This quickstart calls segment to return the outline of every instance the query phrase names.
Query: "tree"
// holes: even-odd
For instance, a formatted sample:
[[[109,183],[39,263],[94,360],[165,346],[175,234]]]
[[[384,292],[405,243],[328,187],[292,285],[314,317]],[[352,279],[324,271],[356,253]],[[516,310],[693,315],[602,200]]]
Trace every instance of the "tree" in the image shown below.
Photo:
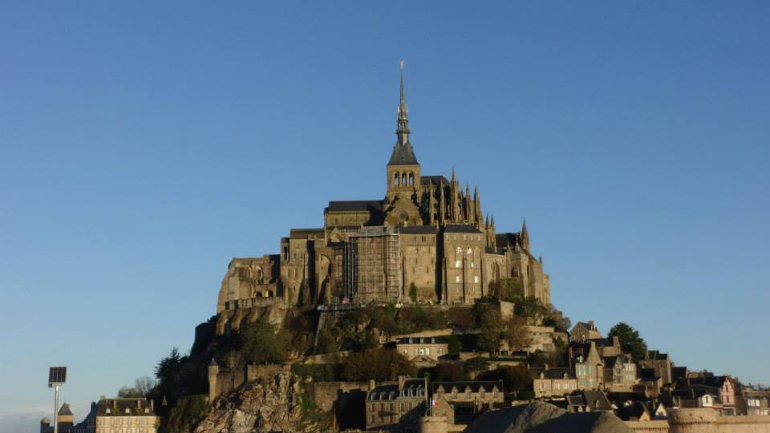
[[[402,355],[393,350],[381,348],[369,349],[359,353],[352,353],[345,358],[341,365],[343,379],[349,381],[359,381],[372,379],[381,381],[388,380],[395,380],[399,375],[412,376],[415,374],[416,370],[413,364]]]
[[[139,398],[147,396],[139,390],[134,387],[123,386],[119,390],[117,394],[118,398]]]
[[[149,395],[152,391],[158,384],[157,380],[151,377],[145,375],[135,380],[134,387],[136,389],[144,396]]]
[[[178,348],[174,347],[168,356],[161,359],[155,369],[155,374],[157,378],[161,383],[166,384],[173,382],[180,370],[182,358],[178,350]]]
[[[635,361],[644,359],[647,349],[647,345],[645,341],[633,327],[623,322],[620,322],[612,327],[608,335],[610,337],[617,336],[620,342],[621,350],[625,353],[630,354]]]
[[[516,316],[513,316],[503,323],[502,339],[507,343],[510,351],[522,351],[527,349],[532,343],[532,337],[526,325],[526,321],[520,317]]]
[[[434,367],[435,376],[434,380],[439,381],[463,381],[468,379],[467,375],[463,367],[462,361],[453,361],[451,362],[440,362]]]
[[[152,390],[157,386],[158,381],[148,376],[144,376],[135,380],[133,387],[124,386],[120,388],[117,394],[119,398],[136,398],[145,397],[151,394]]]
[[[451,355],[456,355],[460,353],[462,349],[462,345],[460,339],[455,335],[451,335],[447,338],[448,352]]]
[[[475,379],[480,380],[487,380],[491,381],[502,380],[505,392],[518,392],[530,388],[532,384],[532,377],[528,369],[522,365],[518,365],[516,366],[511,366],[501,367],[494,370],[482,373]]]
[[[499,309],[492,305],[488,304],[476,304],[472,309],[472,313],[476,326],[479,331],[476,344],[477,348],[483,351],[487,351],[491,353],[498,353],[503,336],[504,326]]]
[[[242,350],[247,361],[258,364],[272,364],[281,363],[285,358],[285,352],[287,340],[286,336],[279,336],[275,326],[271,324],[264,315],[254,322],[248,324],[241,330]]]

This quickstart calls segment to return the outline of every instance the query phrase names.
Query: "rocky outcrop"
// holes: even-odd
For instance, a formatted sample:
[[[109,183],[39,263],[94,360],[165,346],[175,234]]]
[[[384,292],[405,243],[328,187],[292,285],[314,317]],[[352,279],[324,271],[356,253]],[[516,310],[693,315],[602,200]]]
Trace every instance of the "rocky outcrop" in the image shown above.
[[[308,413],[311,409],[307,400],[303,402],[303,391],[301,383],[287,371],[275,374],[266,374],[243,386],[221,396],[214,401],[209,412],[205,418],[195,429],[195,433],[266,433],[275,432],[298,433],[311,433],[323,431],[318,424],[309,420]]]

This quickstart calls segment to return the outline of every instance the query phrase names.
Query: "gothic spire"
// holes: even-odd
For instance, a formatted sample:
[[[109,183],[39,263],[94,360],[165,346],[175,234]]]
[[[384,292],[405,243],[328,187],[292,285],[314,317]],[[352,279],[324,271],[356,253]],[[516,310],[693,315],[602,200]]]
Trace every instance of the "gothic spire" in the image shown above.
[[[528,231],[526,225],[526,219],[524,219],[520,235],[521,239],[522,247],[529,251],[529,247],[530,243]]]
[[[400,63],[401,70],[400,93],[400,101],[398,109],[398,126],[396,132],[398,139],[395,145],[388,165],[418,165],[411,143],[409,141],[409,136],[410,132],[408,124],[408,113],[405,102],[404,89],[404,78],[403,71],[404,63],[402,59]]]
[[[400,101],[398,109],[398,128],[396,133],[400,136],[403,134],[408,134],[410,133],[408,125],[408,111],[405,103],[404,86],[404,62],[402,59],[400,62],[400,68],[401,72],[400,79]]]

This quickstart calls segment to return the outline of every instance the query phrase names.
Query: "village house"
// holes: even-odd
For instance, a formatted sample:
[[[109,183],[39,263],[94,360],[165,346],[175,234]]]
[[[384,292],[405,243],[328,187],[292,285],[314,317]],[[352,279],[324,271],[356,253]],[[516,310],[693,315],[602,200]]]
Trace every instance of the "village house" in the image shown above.
[[[577,386],[579,390],[601,390],[603,387],[604,377],[603,364],[594,342],[589,343],[573,344],[569,347],[569,356],[573,363],[577,380]]]
[[[148,401],[144,398],[115,398],[109,399],[102,397],[97,405],[96,418],[96,433],[156,433],[161,419],[155,414],[152,401]]]
[[[655,371],[655,375],[661,379],[664,385],[672,383],[673,381],[672,369],[673,365],[667,353],[662,353],[656,350],[651,350],[646,352],[645,359],[639,361],[640,365],[645,368],[651,368]]]
[[[543,369],[529,369],[533,374],[533,388],[536,399],[547,398],[562,397],[577,390],[577,379],[568,368],[549,368],[547,366]]]
[[[465,423],[470,421],[475,418],[478,414],[486,410],[503,407],[504,401],[504,391],[502,381],[461,381],[459,382],[434,382],[432,388],[432,400],[435,401],[443,400],[450,404],[454,411],[454,418],[456,423]]]
[[[442,337],[407,337],[396,340],[396,348],[397,352],[403,355],[410,360],[425,358],[429,359],[433,361],[438,361],[440,357],[445,356],[448,352],[448,344]]]
[[[372,380],[366,398],[366,430],[416,431],[416,424],[419,419],[427,410],[427,382],[425,378],[407,378],[399,375],[397,384],[384,384],[376,385]]]
[[[620,354],[603,358],[603,380],[605,390],[615,392],[631,391],[636,382],[636,365],[632,360],[630,355]]]
[[[603,338],[601,334],[598,330],[593,321],[592,320],[587,322],[579,322],[574,326],[570,332],[570,342],[584,343],[588,340]]]

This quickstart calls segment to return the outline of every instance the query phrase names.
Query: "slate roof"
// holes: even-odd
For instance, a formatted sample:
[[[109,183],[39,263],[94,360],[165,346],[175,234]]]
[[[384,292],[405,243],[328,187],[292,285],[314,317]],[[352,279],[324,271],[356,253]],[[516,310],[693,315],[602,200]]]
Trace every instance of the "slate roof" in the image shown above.
[[[503,391],[503,385],[502,381],[455,381],[453,382],[433,382],[432,386],[432,390],[435,394],[440,387],[445,391],[443,392],[450,393],[455,386],[459,393],[463,393],[467,388],[471,388],[471,392],[476,393],[483,387],[486,392],[491,392],[495,386],[496,386],[499,391]]]
[[[372,211],[381,212],[383,207],[383,202],[380,200],[355,200],[353,201],[330,201],[329,205],[326,209],[327,212],[357,212]]]
[[[394,146],[392,154],[390,159],[387,165],[418,165],[411,143],[407,141],[406,143],[399,142]]]
[[[290,238],[295,239],[306,239],[311,236],[314,237],[324,237],[324,228],[307,228],[305,229],[290,229]]]
[[[405,234],[437,234],[438,230],[435,226],[425,225],[423,226],[407,226],[399,228],[399,232]]]
[[[583,392],[583,397],[585,401],[587,406],[592,410],[612,410],[612,407],[605,393],[601,391],[593,391],[587,390]]]
[[[395,400],[399,398],[400,392],[398,384],[377,385],[367,396],[367,400],[372,401],[376,401]],[[407,392],[412,391],[412,397],[418,397],[415,391],[425,391],[425,379],[412,378],[414,379],[406,379],[402,389]]]
[[[100,416],[124,416],[128,415],[137,416],[153,416],[155,415],[151,406],[150,402],[143,398],[115,398],[111,399],[104,399],[100,400],[97,406],[97,414]],[[111,410],[107,413],[107,409]]]
[[[471,225],[463,224],[449,224],[445,227],[444,231],[448,233],[481,233],[477,228]]]
[[[421,185],[425,185],[426,186],[431,184],[436,185],[450,185],[450,182],[442,175],[431,175],[429,176],[421,176],[420,181]]]
[[[73,414],[70,409],[70,407],[68,403],[64,403],[60,409],[58,413],[58,415],[73,415]]]
[[[728,376],[712,376],[708,377],[703,377],[691,378],[690,381],[691,386],[699,385],[704,386],[715,388],[721,388],[726,380],[728,380]]]
[[[653,360],[668,360],[669,358],[667,353],[662,353],[656,350],[649,350],[651,351],[647,351],[646,358],[646,359]]]
[[[440,337],[405,337],[397,339],[397,344],[438,344],[445,343],[445,339]]]
[[[495,235],[496,243],[498,248],[512,247],[518,243],[518,239],[519,237],[518,233],[500,233]]]
[[[552,367],[547,370],[540,368],[530,368],[530,371],[534,379],[542,378],[553,379],[565,379],[564,375],[567,375],[566,379],[575,379],[574,375],[569,368],[556,367]]]

